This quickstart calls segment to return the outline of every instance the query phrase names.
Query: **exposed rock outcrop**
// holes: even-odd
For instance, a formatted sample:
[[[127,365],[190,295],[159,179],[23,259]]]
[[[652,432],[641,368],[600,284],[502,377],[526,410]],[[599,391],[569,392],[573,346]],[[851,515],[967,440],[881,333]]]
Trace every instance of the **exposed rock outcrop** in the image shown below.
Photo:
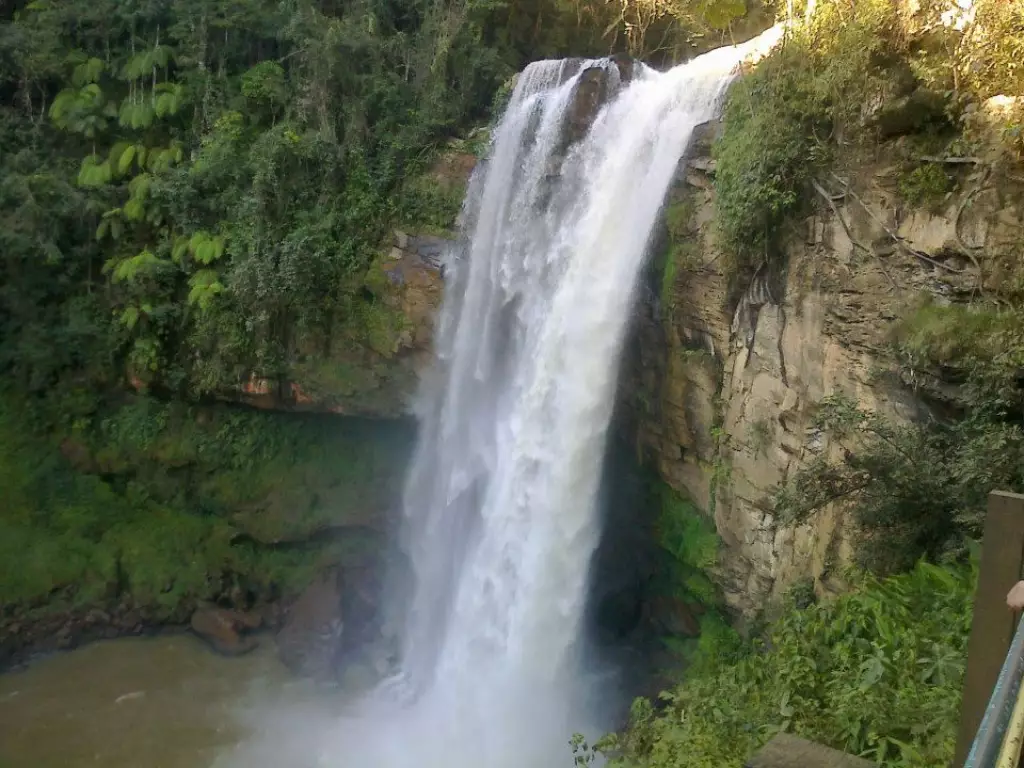
[[[942,302],[965,301],[996,286],[1017,258],[1024,231],[1024,181],[991,173],[985,164],[949,164],[958,189],[930,209],[908,207],[897,195],[896,164],[883,156],[857,166],[855,172],[822,178],[817,213],[803,220],[785,243],[785,270],[771,275],[764,267],[735,285],[725,276],[713,231],[713,162],[707,155],[709,128],[680,169],[671,201],[685,205],[692,242],[667,291],[650,286],[641,305],[622,390],[626,418],[639,450],[667,482],[712,514],[724,544],[718,575],[728,606],[749,616],[799,581],[812,578],[819,593],[838,585],[839,567],[850,560],[854,532],[837,504],[817,514],[809,524],[792,527],[775,520],[769,498],[776,487],[817,455],[836,455],[840,448],[812,426],[815,405],[832,393],[843,393],[864,406],[906,420],[922,414],[924,403],[892,375],[887,344],[892,323],[922,293]]]
[[[210,605],[201,605],[193,614],[190,621],[190,628],[218,652],[226,655],[237,656],[254,650],[259,645],[258,640],[245,634],[259,628],[262,623],[262,618],[259,614],[220,608]]]
[[[335,678],[335,663],[339,651],[344,627],[342,607],[343,589],[341,572],[337,569],[330,569],[320,574],[304,592],[289,610],[284,625],[276,637],[278,653],[283,663],[296,674],[326,680]]]

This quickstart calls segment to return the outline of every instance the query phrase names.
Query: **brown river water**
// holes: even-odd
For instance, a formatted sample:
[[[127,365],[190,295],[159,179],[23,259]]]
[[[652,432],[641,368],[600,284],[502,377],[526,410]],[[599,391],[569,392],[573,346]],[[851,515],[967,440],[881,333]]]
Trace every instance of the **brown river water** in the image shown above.
[[[42,659],[24,669],[0,675],[0,768],[75,768],[95,765],[104,768],[207,768],[260,734],[264,720],[256,714],[272,706],[310,707],[320,714],[342,708],[341,694],[317,691],[310,683],[296,679],[276,660],[272,641],[264,639],[257,650],[240,658],[221,658],[190,635],[132,638],[99,642],[74,651]]]

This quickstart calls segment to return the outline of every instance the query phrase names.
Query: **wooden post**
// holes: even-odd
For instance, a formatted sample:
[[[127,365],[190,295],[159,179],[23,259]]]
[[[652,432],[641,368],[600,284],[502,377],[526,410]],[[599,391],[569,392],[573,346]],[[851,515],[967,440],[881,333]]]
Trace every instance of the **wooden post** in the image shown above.
[[[977,591],[975,597],[957,745],[954,766],[963,766],[981,721],[1015,631],[1016,618],[1006,605],[1006,596],[1011,588],[1024,574],[1024,495],[995,491],[989,495],[988,508],[984,529]]]

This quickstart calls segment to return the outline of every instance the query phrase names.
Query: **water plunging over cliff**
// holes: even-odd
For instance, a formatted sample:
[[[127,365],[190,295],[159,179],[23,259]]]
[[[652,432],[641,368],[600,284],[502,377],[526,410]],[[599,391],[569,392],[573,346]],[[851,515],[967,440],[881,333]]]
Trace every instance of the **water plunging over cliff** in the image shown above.
[[[436,365],[423,387],[419,405],[422,428],[405,495],[405,544],[415,568],[416,586],[405,633],[402,675],[388,688],[406,693],[404,703],[380,707],[344,722],[321,763],[357,768],[566,765],[570,735],[588,724],[578,654],[590,559],[599,538],[596,498],[623,342],[637,279],[659,209],[694,127],[714,117],[721,95],[744,55],[775,42],[775,32],[746,45],[716,50],[665,73],[610,61],[541,61],[524,70],[494,136],[489,158],[475,171],[463,210],[464,240],[446,260],[447,291],[438,329]]]

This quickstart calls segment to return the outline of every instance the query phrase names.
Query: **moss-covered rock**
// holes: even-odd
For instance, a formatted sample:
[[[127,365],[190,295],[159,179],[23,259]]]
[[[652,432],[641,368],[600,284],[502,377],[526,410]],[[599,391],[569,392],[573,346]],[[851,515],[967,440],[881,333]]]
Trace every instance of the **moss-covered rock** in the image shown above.
[[[143,396],[103,407],[77,420],[68,432],[41,437],[33,422],[34,405],[5,395],[0,400],[0,478],[6,491],[0,517],[0,663],[29,647],[66,644],[98,632],[134,632],[155,624],[184,623],[201,600],[250,609],[295,595],[324,567],[356,568],[374,564],[383,552],[383,531],[394,494],[399,490],[411,434],[404,423],[376,423],[309,415],[264,413],[236,407],[202,407],[163,403]]]

